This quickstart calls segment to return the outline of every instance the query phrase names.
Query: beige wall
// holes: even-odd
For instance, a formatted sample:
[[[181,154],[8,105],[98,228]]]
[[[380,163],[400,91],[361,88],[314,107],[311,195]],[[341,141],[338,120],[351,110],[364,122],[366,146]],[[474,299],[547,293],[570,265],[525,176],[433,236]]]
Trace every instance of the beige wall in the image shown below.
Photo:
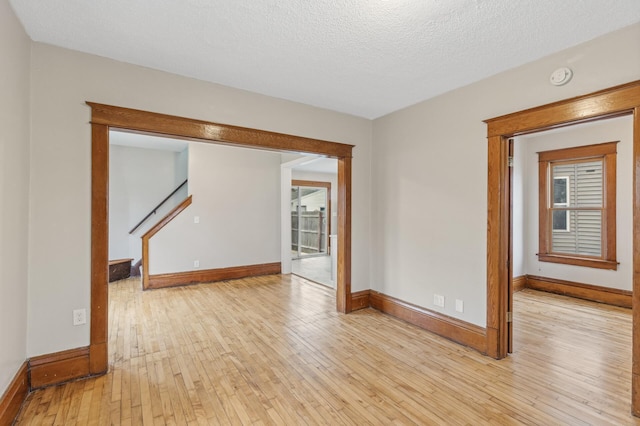
[[[280,262],[280,153],[194,142],[189,144],[189,193],[193,196],[191,205],[168,224],[149,241],[149,273],[154,274],[168,273]],[[199,268],[194,267],[194,260],[199,260]],[[199,223],[193,223],[197,215]]]
[[[0,389],[6,384],[24,358],[25,292],[21,284],[28,278],[27,357],[87,345],[89,341],[89,326],[72,327],[71,310],[89,306],[90,190],[90,110],[83,102],[92,101],[353,144],[355,148],[353,171],[353,291],[371,288],[431,309],[434,292],[446,296],[445,313],[484,326],[486,313],[486,147],[484,119],[631,81],[640,79],[640,24],[437,97],[371,122],[367,120],[241,91],[38,43],[31,43],[31,84],[29,88],[29,42],[4,1],[0,10],[1,85],[0,116],[3,121],[1,198],[2,262],[0,272],[0,346],[12,348],[0,354]],[[575,73],[573,81],[565,87],[552,87],[548,82],[549,73],[559,66],[571,66]],[[455,313],[452,308],[455,297],[465,301],[465,313]],[[28,237],[28,268],[24,262]],[[5,208],[7,198],[12,200],[11,208]]]
[[[28,253],[27,240],[28,236],[29,164],[29,86],[30,42],[7,2],[0,1],[0,81],[0,168],[0,396],[4,391],[26,358]]]
[[[83,102],[91,101],[285,133],[346,143],[355,145],[353,172],[353,214],[360,219],[353,224],[353,291],[366,289],[369,282],[369,234],[371,121],[148,69],[38,43],[32,43],[32,90],[31,215],[29,225],[30,234],[28,355],[32,356],[87,345],[89,341],[89,326],[73,327],[71,321],[72,309],[89,306],[90,293],[90,109]]]
[[[449,315],[483,326],[486,322],[486,264],[487,158],[486,127],[482,120],[640,79],[640,28],[639,24],[470,85],[389,115],[374,121],[372,167],[372,219],[373,239],[371,284],[373,289],[424,307],[440,310]],[[574,72],[573,80],[567,86],[557,87],[548,84],[550,72],[561,66],[570,66]],[[444,310],[432,305],[434,293],[446,296]],[[464,300],[465,313],[457,313],[454,309],[454,299]]]

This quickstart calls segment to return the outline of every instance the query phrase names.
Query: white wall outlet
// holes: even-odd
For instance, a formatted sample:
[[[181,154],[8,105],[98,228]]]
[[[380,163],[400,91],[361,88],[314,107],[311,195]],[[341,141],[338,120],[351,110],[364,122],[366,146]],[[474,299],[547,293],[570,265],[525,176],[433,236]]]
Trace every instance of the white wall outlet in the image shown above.
[[[441,295],[434,294],[434,299],[433,303],[435,306],[444,307],[445,305],[445,297]]]
[[[201,265],[200,264],[199,260],[194,260],[193,264],[195,268],[197,268]]]
[[[196,224],[200,223],[200,217],[198,216],[194,216],[194,223]]]
[[[73,310],[73,325],[76,326],[86,324],[86,309],[82,308],[83,309],[77,309]]]
[[[455,310],[458,312],[463,312],[464,310],[464,302],[462,301],[463,300],[457,299],[455,301]]]

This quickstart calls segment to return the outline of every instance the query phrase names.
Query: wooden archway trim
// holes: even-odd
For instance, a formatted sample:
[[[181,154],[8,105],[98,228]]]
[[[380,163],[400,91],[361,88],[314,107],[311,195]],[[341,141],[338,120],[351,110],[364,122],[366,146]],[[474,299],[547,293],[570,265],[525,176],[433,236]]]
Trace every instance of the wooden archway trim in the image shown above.
[[[640,331],[640,239],[640,80],[586,95],[487,120],[488,154],[487,291],[487,354],[497,359],[507,356],[507,317],[508,277],[509,210],[508,199],[509,184],[508,175],[508,138],[519,135],[566,125],[629,114],[633,115],[633,279],[633,323],[632,410],[635,415],[640,415],[640,339],[635,337]]]
[[[261,130],[198,120],[138,110],[95,103],[87,102],[92,109],[91,124],[103,124],[109,127],[164,135],[173,137],[240,146],[270,150],[300,152],[324,155],[336,158],[351,157],[353,145],[339,143]]]
[[[89,357],[91,374],[101,374],[108,370],[108,196],[109,174],[109,129],[114,129],[163,135],[202,142],[271,150],[311,153],[338,159],[338,267],[336,291],[336,310],[348,314],[351,310],[351,189],[352,145],[314,139],[169,115],[95,103],[87,102],[91,109],[92,148],[91,247],[91,319]]]

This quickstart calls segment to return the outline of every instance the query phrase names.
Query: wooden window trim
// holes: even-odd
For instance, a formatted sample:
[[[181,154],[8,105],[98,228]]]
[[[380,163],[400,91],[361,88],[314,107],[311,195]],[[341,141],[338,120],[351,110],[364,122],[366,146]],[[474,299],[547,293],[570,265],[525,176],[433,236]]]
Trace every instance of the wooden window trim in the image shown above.
[[[539,152],[539,247],[538,260],[542,262],[548,262],[603,269],[617,270],[618,263],[616,259],[616,158],[618,141],[582,146]],[[553,252],[551,240],[552,231],[550,225],[549,190],[550,168],[553,163],[558,162],[567,163],[587,161],[591,159],[603,159],[603,188],[604,192],[603,207],[595,210],[601,211],[604,225],[601,234],[601,257]],[[590,207],[581,210],[594,210]]]
[[[617,270],[618,262],[614,260],[605,260],[597,258],[582,257],[558,254],[551,253],[549,254],[544,254],[540,253],[538,256],[538,261],[545,262],[563,264],[611,270]]]

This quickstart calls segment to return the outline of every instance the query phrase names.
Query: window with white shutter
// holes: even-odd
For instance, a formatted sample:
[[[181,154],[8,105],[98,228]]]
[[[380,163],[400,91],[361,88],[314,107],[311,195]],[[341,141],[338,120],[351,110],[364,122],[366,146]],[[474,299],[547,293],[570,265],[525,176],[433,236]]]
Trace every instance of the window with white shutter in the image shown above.
[[[539,152],[539,230],[540,228],[538,257],[540,261],[570,264],[607,269],[617,269],[615,233],[616,142],[549,151]]]

